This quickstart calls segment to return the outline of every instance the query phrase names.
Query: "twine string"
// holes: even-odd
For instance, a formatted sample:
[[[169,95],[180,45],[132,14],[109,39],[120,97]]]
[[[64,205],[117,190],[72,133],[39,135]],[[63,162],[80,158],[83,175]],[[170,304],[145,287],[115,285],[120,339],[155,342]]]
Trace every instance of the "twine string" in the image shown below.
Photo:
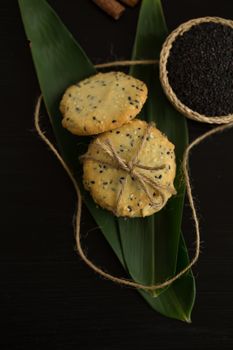
[[[118,61],[103,63],[94,65],[96,66],[94,67],[98,69],[105,68],[114,67],[123,66],[127,66],[144,65],[151,65],[158,64],[159,62],[159,60],[126,60],[122,61]]]
[[[77,197],[77,205],[75,227],[75,232],[76,248],[80,257],[92,270],[104,278],[121,285],[123,285],[147,291],[152,291],[166,287],[170,285],[190,270],[190,269],[198,260],[200,253],[200,231],[199,222],[193,198],[188,168],[190,154],[191,150],[207,138],[214,134],[221,132],[233,126],[233,123],[221,125],[212,129],[195,139],[185,150],[182,165],[183,172],[186,185],[188,199],[192,212],[195,228],[195,252],[193,257],[189,264],[175,275],[160,283],[152,285],[146,285],[127,279],[118,277],[106,272],[96,265],[88,258],[83,249],[81,243],[80,227],[82,207],[82,199],[80,190],[75,178],[68,166],[55,147],[43,132],[40,126],[40,109],[42,101],[42,96],[40,96],[37,101],[34,114],[34,121],[36,130],[41,139],[44,141],[57,158],[69,177],[74,187]],[[140,61],[126,61],[102,64],[97,66],[97,68],[101,68],[117,66],[124,66],[138,64],[155,64],[159,61],[154,60],[148,63],[150,60]],[[127,166],[123,161],[124,166]]]

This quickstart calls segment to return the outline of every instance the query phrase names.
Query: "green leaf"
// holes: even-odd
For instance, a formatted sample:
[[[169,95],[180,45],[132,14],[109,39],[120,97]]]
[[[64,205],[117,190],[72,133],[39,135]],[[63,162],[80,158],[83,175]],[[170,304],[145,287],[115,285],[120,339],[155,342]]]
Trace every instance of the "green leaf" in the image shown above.
[[[181,178],[180,167],[183,152],[187,144],[187,131],[185,118],[180,115],[177,111],[173,109],[165,97],[162,90],[159,79],[159,70],[158,65],[154,66],[132,66],[130,73],[136,77],[143,80],[148,85],[149,95],[140,117],[149,122],[154,121],[160,130],[162,130],[175,145],[177,168],[177,174],[175,183],[178,194],[169,200],[165,208],[156,214],[143,220],[137,220],[136,224],[131,220],[126,231],[131,232],[134,226],[137,228],[135,235],[129,238],[126,246],[129,247],[136,235],[136,241],[140,241],[141,231],[147,236],[147,240],[142,239],[138,248],[143,255],[151,255],[151,262],[148,266],[154,269],[154,274],[148,272],[148,278],[153,275],[153,280],[147,282],[154,284],[163,281],[173,275],[176,269],[176,262],[180,235],[184,196],[184,186],[180,181]],[[144,0],[142,6],[140,14],[132,59],[158,59],[162,45],[168,33],[164,19],[160,1],[158,0]],[[122,236],[125,236],[125,232],[122,232]],[[148,253],[148,247],[152,247]]]
[[[134,280],[146,284],[161,282],[174,274],[177,266],[188,261],[178,254],[178,265],[176,264],[180,237],[180,229],[182,214],[184,187],[181,182],[179,168],[176,183],[178,195],[171,200],[163,211],[149,218],[124,220],[118,219],[108,212],[96,206],[88,194],[83,188],[81,178],[81,167],[78,161],[79,155],[83,154],[89,142],[89,138],[73,136],[61,126],[61,116],[58,108],[60,99],[65,89],[71,84],[87,77],[95,73],[95,69],[83,51],[65,27],[51,7],[43,0],[18,0],[27,36],[31,43],[32,54],[41,89],[61,154],[74,173],[83,195],[84,201],[118,258]],[[147,83],[150,91],[149,100],[141,114],[141,118],[148,120],[156,120],[157,126],[166,133],[176,146],[176,153],[179,164],[187,139],[186,126],[184,119],[170,107],[162,92],[158,78],[158,67],[134,67],[130,72]],[[136,41],[134,49],[134,58],[158,58],[162,43],[167,33],[159,0],[144,0],[141,9]],[[147,293],[141,293],[154,309],[168,316],[184,320],[183,314],[188,319],[192,306],[194,291],[194,283],[192,274],[187,283],[187,277],[182,278],[166,290],[158,291],[152,295],[159,297],[154,298]],[[182,242],[179,249],[186,250]]]
[[[128,228],[122,220],[121,231],[125,259],[130,273],[134,276],[134,271],[135,267],[134,262],[130,259],[131,255],[129,248],[134,240],[138,243],[137,250],[135,254],[143,257],[148,264],[148,282],[155,284],[164,281],[170,277],[182,267],[188,266],[188,256],[184,241],[180,236],[185,188],[182,178],[181,169],[181,163],[184,150],[187,146],[188,138],[187,127],[185,118],[173,108],[167,100],[162,89],[159,78],[159,70],[158,66],[133,66],[130,71],[132,75],[142,80],[147,84],[149,92],[149,97],[140,117],[148,122],[152,121],[156,122],[157,127],[164,132],[175,145],[177,168],[177,173],[175,184],[178,194],[169,200],[165,208],[158,213],[152,216],[142,220],[136,219],[136,226],[131,219],[128,223]],[[160,0],[143,0],[139,18],[132,59],[159,59],[159,57],[162,45],[168,33],[164,17]],[[153,298],[146,293],[142,293],[152,307],[156,310],[170,317],[186,320],[190,319],[191,311],[193,306],[195,295],[195,282],[191,271],[189,275],[181,278],[156,298]],[[144,278],[146,274],[141,274]],[[154,277],[150,281],[150,276]],[[179,250],[178,261],[177,256]]]
[[[174,282],[165,292],[161,294],[156,298],[152,298],[148,293],[142,292],[141,293],[151,307],[155,310],[166,316],[184,321],[190,323],[191,323],[191,314],[195,299],[196,290],[195,287],[195,281],[192,272],[190,271],[181,278]],[[180,239],[178,254],[178,262],[176,271],[177,273],[181,270],[188,265],[189,261],[187,251],[183,237],[181,234]]]
[[[63,93],[68,86],[96,73],[96,70],[85,54],[82,49],[77,43],[51,7],[43,0],[19,0],[19,4],[24,25],[27,37],[30,42],[31,50],[40,86],[57,142],[59,150],[66,162],[74,173],[83,195],[85,203],[120,260],[123,264],[123,257],[118,232],[117,223],[115,217],[108,212],[96,207],[89,195],[83,188],[81,178],[81,166],[78,160],[79,156],[84,153],[90,140],[86,137],[75,137],[62,127],[61,122],[61,115],[59,109],[59,102]]]

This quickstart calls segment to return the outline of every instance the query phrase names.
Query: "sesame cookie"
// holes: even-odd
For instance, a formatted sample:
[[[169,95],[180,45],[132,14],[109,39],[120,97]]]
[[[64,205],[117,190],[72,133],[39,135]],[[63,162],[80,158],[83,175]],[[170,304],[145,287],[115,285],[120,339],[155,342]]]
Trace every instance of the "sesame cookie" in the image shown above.
[[[107,73],[99,73],[74,85],[70,86],[65,92],[61,101],[60,107],[63,117],[62,123],[63,127],[67,128],[71,133],[79,135],[93,135],[117,128],[134,118],[140,111],[147,97],[147,88],[144,83],[132,77],[121,72],[111,72]]]
[[[96,203],[105,208],[113,212],[116,216],[137,217],[144,217],[152,214],[160,210],[171,196],[176,193],[173,185],[176,169],[174,146],[156,127],[138,119],[135,119],[119,128],[99,135],[89,146],[87,153],[82,157],[83,163],[83,182],[85,187],[91,194]]]

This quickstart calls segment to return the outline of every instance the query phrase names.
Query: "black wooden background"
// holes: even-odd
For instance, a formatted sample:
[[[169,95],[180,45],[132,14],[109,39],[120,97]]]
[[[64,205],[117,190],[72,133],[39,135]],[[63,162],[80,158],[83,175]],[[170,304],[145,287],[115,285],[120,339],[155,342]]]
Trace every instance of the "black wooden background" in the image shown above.
[[[0,349],[5,350],[50,348],[59,350],[78,349],[143,349],[233,349],[233,307],[232,294],[233,232],[232,187],[233,165],[232,157],[233,145],[233,129],[211,138],[194,151],[191,160],[192,181],[201,222],[202,240],[202,252],[199,262],[194,271],[197,283],[197,297],[191,325],[166,318],[151,310],[140,296],[133,290],[116,286],[99,278],[82,263],[74,251],[72,222],[75,205],[75,196],[71,185],[60,165],[36,135],[33,124],[33,108],[39,90],[27,41],[24,33],[16,0],[1,0],[0,5],[1,56],[0,61],[1,99],[0,150],[1,160],[0,173],[1,195],[0,274]],[[117,23],[106,16],[88,0],[71,1],[51,0],[52,5],[95,63],[118,59],[129,59],[134,37],[139,7],[128,10]],[[208,15],[215,15],[233,19],[233,1],[223,0],[218,2],[203,0],[163,0],[164,9],[169,29],[173,29],[182,22],[191,18]],[[96,226],[85,208],[81,231],[86,235],[89,255],[97,262],[113,273],[121,275],[123,271],[98,229],[92,230]],[[190,212],[186,204],[183,229],[187,241],[192,242],[193,228]],[[207,130],[209,126],[188,121],[191,139]],[[190,254],[194,251],[190,242]]]

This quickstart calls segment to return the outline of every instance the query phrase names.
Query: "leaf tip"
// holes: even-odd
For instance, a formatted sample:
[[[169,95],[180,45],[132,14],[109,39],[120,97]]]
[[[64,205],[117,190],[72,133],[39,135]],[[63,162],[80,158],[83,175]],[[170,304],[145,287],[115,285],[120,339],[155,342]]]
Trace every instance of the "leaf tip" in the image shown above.
[[[191,324],[192,323],[191,314],[185,315],[187,314],[183,314],[181,320],[189,324]]]
[[[192,322],[191,318],[189,317],[185,317],[184,320],[186,323],[191,324]]]

